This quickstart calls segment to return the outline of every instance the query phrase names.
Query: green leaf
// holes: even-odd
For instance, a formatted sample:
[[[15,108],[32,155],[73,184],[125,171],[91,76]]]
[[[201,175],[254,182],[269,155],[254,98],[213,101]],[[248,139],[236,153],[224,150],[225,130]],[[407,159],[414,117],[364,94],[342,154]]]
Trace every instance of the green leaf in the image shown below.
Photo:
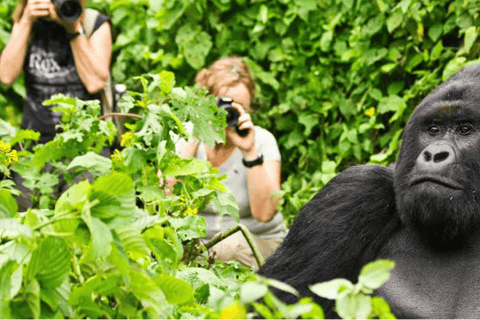
[[[13,196],[12,195],[10,191],[6,190],[0,190],[0,220],[3,218],[12,218],[17,214],[18,208],[17,202]]]
[[[165,94],[167,94],[171,92],[175,84],[175,77],[173,73],[168,71],[164,70],[160,72],[159,76],[161,80],[161,84],[160,87],[161,91]]]
[[[0,268],[0,318],[7,319],[11,318],[10,311],[10,300],[13,298],[11,294],[11,286],[12,288],[11,279],[12,275],[17,268],[18,268],[18,264],[14,261],[9,261]]]
[[[165,176],[173,177],[182,176],[194,175],[204,173],[209,169],[208,163],[202,160],[194,158],[181,158],[183,159],[178,159],[174,162],[169,163],[169,165],[164,169],[162,171]]]
[[[71,253],[65,241],[61,238],[50,236],[43,240],[33,252],[27,268],[27,273],[26,277],[27,281],[36,278],[42,287],[49,289],[56,288],[62,284],[64,280],[68,275],[71,269],[70,260],[71,262]]]
[[[467,59],[464,57],[456,57],[448,62],[443,71],[442,77],[442,81],[445,81],[460,70],[464,65]]]
[[[366,288],[374,290],[380,288],[389,278],[391,269],[393,269],[395,265],[395,262],[388,260],[384,260],[382,259],[369,263],[362,268],[359,277],[359,283]]]
[[[147,246],[140,232],[140,230],[132,226],[128,226],[116,231],[119,237],[123,243],[125,248],[125,251],[131,255],[134,261],[140,258],[145,258],[149,253]]]
[[[94,261],[101,260],[105,259],[111,252],[111,245],[113,241],[112,233],[108,227],[99,218],[92,217],[90,222],[87,224],[89,228],[91,236],[89,251]]]
[[[98,154],[92,152],[88,152],[87,154],[80,156],[74,158],[68,166],[67,169],[82,168],[92,173],[96,177],[102,176],[107,174],[111,171],[112,163],[110,159]]]
[[[431,39],[433,42],[437,42],[437,41],[440,37],[442,34],[443,30],[443,26],[441,23],[437,23],[430,27],[427,33],[428,33],[428,35]]]
[[[231,217],[236,221],[239,222],[239,208],[234,196],[228,188],[228,191],[222,192],[216,189],[216,196],[212,199],[212,203],[215,208],[220,216],[227,215]]]
[[[433,61],[440,59],[444,48],[442,41],[438,41],[436,45],[433,48],[431,52],[430,59]]]
[[[210,295],[210,286],[209,284],[205,284],[196,288],[195,292],[194,293],[195,301],[199,304],[206,304]]]
[[[179,237],[182,241],[186,241],[205,237],[206,233],[206,219],[202,216],[194,215],[190,215],[183,218],[173,218],[169,219],[170,224],[175,228]]]
[[[349,281],[345,279],[335,279],[330,281],[317,284],[310,286],[310,290],[321,297],[326,298],[332,300],[338,298],[340,293],[345,290],[353,288],[353,284]]]
[[[385,97],[380,100],[379,103],[377,110],[378,113],[383,114],[392,111],[397,111],[397,110],[406,106],[406,101],[397,95],[390,95],[387,97]]]
[[[247,282],[241,286],[240,293],[240,301],[244,304],[248,304],[252,303],[261,298],[268,292],[268,287],[265,285],[260,283],[254,282]]]
[[[386,21],[387,29],[389,33],[391,33],[400,26],[404,18],[402,13],[399,9],[389,16],[389,17]]]
[[[154,280],[156,283],[162,290],[168,303],[173,304],[182,304],[187,303],[193,300],[194,292],[191,286],[182,280],[169,275],[165,275],[161,274],[154,278]]]
[[[32,279],[24,288],[24,297],[27,303],[32,314],[33,318],[38,319],[40,316],[40,287],[38,282],[34,279]]]
[[[274,279],[263,279],[262,281],[267,285],[281,290],[289,293],[296,296],[300,296],[299,295],[298,291],[291,286],[287,284]]]
[[[94,204],[90,209],[92,216],[100,218],[111,227],[120,226],[133,221],[134,217],[133,214],[136,209],[134,185],[130,177],[124,173],[116,172],[112,172],[110,175],[98,178],[91,186],[89,190],[88,200]]]
[[[371,297],[363,294],[344,293],[340,295],[336,301],[335,309],[339,316],[345,319],[367,319],[371,311]]]
[[[132,270],[130,278],[130,284],[128,288],[133,294],[140,302],[145,310],[147,311],[150,318],[166,318],[165,310],[167,306],[167,302],[165,296],[163,292],[158,286],[154,280],[143,274],[137,271]]]
[[[465,31],[464,49],[467,54],[471,51],[470,50],[478,35],[478,31],[477,27],[473,26],[469,26]]]
[[[193,68],[197,70],[201,68],[205,65],[205,59],[209,52],[212,47],[212,43],[211,36],[207,33],[201,30],[200,25],[193,26],[190,24],[186,24],[179,29],[175,38],[175,41],[179,47],[181,52],[184,56],[186,60]]]
[[[390,307],[386,301],[379,297],[372,297],[372,302],[371,300],[372,307],[371,314],[370,318],[389,319],[396,319],[396,318],[391,312]]]

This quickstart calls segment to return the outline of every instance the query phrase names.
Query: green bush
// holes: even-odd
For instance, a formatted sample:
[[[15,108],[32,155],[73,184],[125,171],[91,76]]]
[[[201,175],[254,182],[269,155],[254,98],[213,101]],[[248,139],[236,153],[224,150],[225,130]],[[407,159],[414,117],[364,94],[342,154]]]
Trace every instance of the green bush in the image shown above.
[[[176,139],[189,137],[181,124],[191,120],[197,127],[193,136],[212,145],[224,140],[225,111],[217,107],[213,97],[205,98],[206,90],[199,87],[174,87],[175,81],[172,73],[164,71],[159,74],[137,77],[143,92],[128,92],[120,104],[125,116],[132,108],[139,108],[121,139],[122,150],[115,150],[110,158],[98,154],[107,142],[111,141],[117,132],[114,123],[101,120],[99,101],[83,101],[59,95],[44,103],[56,105],[54,110],[62,113],[62,131],[52,141],[29,148],[29,144],[39,138],[39,134],[28,130],[20,130],[1,137],[0,144],[0,170],[7,178],[13,170],[25,179],[24,185],[31,190],[32,208],[20,213],[13,194],[17,194],[11,180],[5,178],[0,184],[0,318],[243,318],[261,315],[266,318],[324,318],[323,309],[309,298],[302,298],[296,303],[287,305],[274,296],[268,287],[275,287],[299,295],[293,288],[277,281],[260,277],[238,263],[216,261],[208,251],[212,241],[204,245],[201,240],[206,234],[206,219],[196,213],[209,203],[213,203],[221,215],[229,215],[238,221],[238,209],[233,196],[221,181],[223,177],[205,161],[192,158],[180,158],[176,153]],[[341,279],[334,283],[318,284],[311,289],[318,294],[337,301],[336,312],[345,317],[392,317],[388,305],[381,298],[370,298],[371,293],[388,279],[393,262],[379,261],[363,267],[356,285]],[[166,190],[165,175],[179,180],[170,195]],[[66,185],[64,193],[53,192],[57,185]],[[21,151],[11,150],[13,144]],[[43,169],[48,161],[50,170]],[[90,179],[83,176],[87,171]]]
[[[126,83],[131,90],[141,90],[132,77],[146,73],[157,73],[163,70],[175,71],[178,85],[191,85],[198,70],[224,55],[238,55],[246,59],[258,83],[255,122],[273,132],[278,140],[282,154],[283,197],[279,205],[288,225],[292,222],[300,208],[337,173],[350,165],[367,162],[385,164],[395,161],[401,139],[402,130],[412,110],[429,91],[465,64],[476,62],[479,51],[478,36],[480,0],[404,0],[400,1],[324,0],[169,0],[159,1],[137,0],[90,0],[89,5],[107,13],[111,18],[115,32],[113,75],[118,82]],[[0,115],[17,126],[25,88],[21,78],[13,87],[0,89]],[[0,46],[8,40],[11,23],[10,16],[16,0],[5,0],[0,5]]]

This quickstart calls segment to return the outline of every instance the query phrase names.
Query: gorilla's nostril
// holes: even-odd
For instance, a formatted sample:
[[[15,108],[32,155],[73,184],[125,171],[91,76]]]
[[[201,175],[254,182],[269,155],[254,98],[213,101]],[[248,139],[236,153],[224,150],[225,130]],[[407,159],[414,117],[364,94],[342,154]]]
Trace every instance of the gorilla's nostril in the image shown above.
[[[426,151],[424,153],[424,159],[426,162],[430,161],[432,157],[430,152]]]
[[[434,155],[434,163],[442,162],[443,161],[449,157],[449,153],[447,152],[441,152]]]

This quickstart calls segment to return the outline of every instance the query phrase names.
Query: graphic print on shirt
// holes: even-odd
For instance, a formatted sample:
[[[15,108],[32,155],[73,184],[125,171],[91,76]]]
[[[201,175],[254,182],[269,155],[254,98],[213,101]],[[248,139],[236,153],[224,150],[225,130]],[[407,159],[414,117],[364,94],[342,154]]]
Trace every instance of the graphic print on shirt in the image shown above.
[[[67,66],[61,66],[59,65],[55,56],[55,52],[48,52],[37,46],[32,45],[28,65],[29,70],[33,76],[41,78],[53,79],[64,78],[71,74],[76,72],[74,64]]]

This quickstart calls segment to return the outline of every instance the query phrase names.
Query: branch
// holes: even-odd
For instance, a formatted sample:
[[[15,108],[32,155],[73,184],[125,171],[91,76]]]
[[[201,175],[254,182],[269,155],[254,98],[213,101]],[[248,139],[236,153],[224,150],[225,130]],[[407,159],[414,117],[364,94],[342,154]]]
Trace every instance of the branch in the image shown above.
[[[142,117],[136,114],[126,113],[128,114],[122,113],[108,113],[99,117],[100,120],[103,120],[109,117],[127,117],[140,119]]]
[[[216,244],[222,241],[235,233],[240,230],[245,238],[254,256],[259,268],[264,264],[264,260],[257,247],[255,243],[252,235],[248,229],[244,225],[239,224],[219,234],[213,238],[205,245],[207,249],[211,248]]]

